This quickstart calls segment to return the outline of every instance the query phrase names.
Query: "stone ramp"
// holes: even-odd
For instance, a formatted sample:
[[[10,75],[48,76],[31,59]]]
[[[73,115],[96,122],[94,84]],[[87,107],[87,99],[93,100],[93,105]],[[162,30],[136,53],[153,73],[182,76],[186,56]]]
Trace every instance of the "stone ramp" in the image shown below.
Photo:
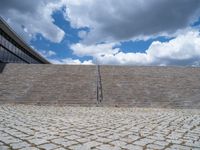
[[[101,66],[101,73],[103,89],[103,93],[104,97],[103,104],[105,106],[116,106],[135,107],[133,106],[142,107],[151,107],[184,108],[200,108],[200,68],[169,67],[143,67],[107,66]]]
[[[102,106],[127,107],[151,107],[174,108],[200,108],[200,68],[170,67],[151,67],[105,66],[100,66],[100,71],[103,95]],[[48,105],[57,105],[61,106],[65,105],[76,106],[97,106],[97,70],[96,66],[57,65],[41,65],[11,64],[7,64],[0,76],[0,103],[14,103],[25,104]]]
[[[96,106],[96,89],[95,80],[96,76],[95,71],[95,66],[80,66],[58,65],[30,65],[8,64],[4,70],[3,74],[0,75],[0,99],[1,103],[7,102],[14,103],[28,104],[49,105],[65,105]]]

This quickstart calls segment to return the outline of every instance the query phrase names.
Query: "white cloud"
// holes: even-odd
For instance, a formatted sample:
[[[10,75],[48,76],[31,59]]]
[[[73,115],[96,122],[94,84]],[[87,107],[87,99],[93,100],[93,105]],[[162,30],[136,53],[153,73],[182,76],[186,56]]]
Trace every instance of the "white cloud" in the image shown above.
[[[80,0],[41,0],[36,2],[31,0],[20,0],[16,1],[8,0],[2,0],[0,7],[0,15],[7,20],[10,25],[21,35],[28,41],[34,38],[37,34],[41,34],[45,38],[53,42],[57,43],[61,42],[65,34],[63,30],[54,24],[54,20],[52,14],[56,11],[64,11],[65,18],[70,22],[72,27],[79,28],[88,27],[87,31],[83,30],[78,32],[78,36],[83,39],[80,43],[72,44],[70,48],[72,49],[74,54],[78,56],[92,56],[93,60],[97,60],[102,64],[135,65],[200,65],[200,44],[199,46],[200,40],[199,31],[187,28],[198,18],[200,11],[200,0],[133,0]],[[126,53],[116,47],[123,41],[127,41],[139,39],[146,39],[159,36],[160,35],[165,35],[176,38],[168,42],[162,42],[154,41],[145,53]],[[83,61],[83,62],[78,59],[65,58],[67,59],[51,59],[50,61],[60,64],[93,64],[92,60]],[[51,57],[57,55],[52,51],[42,51],[42,55],[46,57]],[[61,8],[66,7],[66,10]]]
[[[87,60],[82,62],[78,59],[67,58],[65,59],[60,59],[62,60],[56,59],[50,59],[50,62],[54,64],[62,64],[77,65],[93,65],[93,64],[92,60]]]
[[[174,33],[179,29],[183,29],[187,27],[196,20],[200,12],[200,0],[135,0],[74,0],[67,0],[66,18],[70,21],[72,26],[75,28],[88,27],[90,30],[88,34],[81,34],[84,44],[94,44],[104,42],[118,42],[124,40],[137,39],[148,38],[153,36],[164,35],[169,35]]]
[[[151,45],[146,51],[145,53],[124,53],[117,48],[116,49],[114,44],[100,44],[89,46],[84,45],[79,43],[80,44],[72,45],[72,47],[71,47],[75,54],[82,55],[93,56],[95,60],[96,59],[97,59],[99,63],[103,64],[124,65],[177,65],[200,66],[200,38],[199,31],[195,30],[190,30],[192,31],[188,31],[185,33],[180,35],[173,39],[168,42],[164,42],[162,43],[158,41],[154,41]]]
[[[114,54],[119,52],[119,48],[114,48],[114,46],[118,45],[114,43],[100,44],[92,45],[88,46],[80,43],[75,44],[71,45],[71,49],[72,49],[74,54],[80,56],[99,56],[107,54]]]
[[[56,56],[56,53],[54,51],[48,50],[41,50],[43,51],[38,51],[43,57],[48,58],[54,56]]]
[[[0,10],[0,15],[8,22],[10,26],[28,42],[33,38],[34,38],[36,34],[40,34],[45,38],[53,42],[57,43],[61,42],[65,34],[64,31],[54,24],[54,20],[52,17],[53,12],[60,9],[63,5],[63,1],[57,0],[50,1],[46,0],[41,0],[36,2],[31,0],[20,0],[16,1],[8,0],[3,0],[1,1]]]
[[[141,0],[101,0],[41,0],[36,2],[31,0],[20,0],[16,1],[8,0],[1,0],[0,13],[18,33],[24,37],[28,42],[38,33],[52,42],[58,43],[61,42],[65,34],[64,31],[54,24],[54,20],[51,15],[56,11],[62,11],[66,18],[74,28],[89,27],[89,32],[80,31],[79,36],[83,39],[84,43],[91,44],[105,42],[117,42],[124,40],[147,38],[149,37],[166,34],[172,34],[178,29],[182,29],[186,27],[194,21],[200,11],[200,0],[175,0],[171,1],[167,0],[149,0],[147,1]],[[66,7],[66,11],[61,8]]]

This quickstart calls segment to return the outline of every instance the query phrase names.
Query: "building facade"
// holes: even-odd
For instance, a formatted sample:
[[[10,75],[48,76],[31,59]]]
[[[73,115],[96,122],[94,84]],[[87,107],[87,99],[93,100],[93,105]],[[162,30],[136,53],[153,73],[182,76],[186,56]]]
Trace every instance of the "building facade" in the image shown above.
[[[21,39],[8,25],[0,16],[0,63],[16,63],[35,64],[49,64],[49,62],[39,54],[36,52]]]

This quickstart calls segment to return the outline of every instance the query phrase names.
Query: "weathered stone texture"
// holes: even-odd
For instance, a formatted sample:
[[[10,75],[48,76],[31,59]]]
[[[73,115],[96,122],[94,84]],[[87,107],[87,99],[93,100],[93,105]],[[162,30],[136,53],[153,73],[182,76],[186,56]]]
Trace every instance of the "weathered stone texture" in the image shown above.
[[[127,106],[150,107],[187,108],[200,108],[200,68],[173,67],[127,67],[123,66],[119,67],[111,66],[102,66],[101,71],[103,90],[104,99],[103,103],[107,106]]]
[[[0,106],[0,150],[62,150],[141,150],[195,150],[200,149],[200,109],[166,109],[144,108],[118,108],[96,107],[63,107],[49,106],[17,105],[4,104]],[[27,135],[25,136],[18,136],[20,135]]]
[[[0,74],[0,102],[22,103],[25,104],[35,104],[42,105],[46,104],[59,105],[71,105],[92,106],[96,104],[96,93],[95,82],[96,76],[95,71],[95,66],[74,66],[64,65],[66,66],[60,65],[30,65],[8,64],[4,70],[3,74]]]
[[[200,108],[200,68],[174,67],[151,67],[107,66],[101,66],[100,68],[103,90],[103,101],[102,106],[113,106],[144,107],[185,108]],[[7,64],[2,74],[0,74],[0,103],[19,103],[26,104],[51,105],[96,106],[96,79],[97,71],[95,66],[45,65],[35,65],[13,64]]]

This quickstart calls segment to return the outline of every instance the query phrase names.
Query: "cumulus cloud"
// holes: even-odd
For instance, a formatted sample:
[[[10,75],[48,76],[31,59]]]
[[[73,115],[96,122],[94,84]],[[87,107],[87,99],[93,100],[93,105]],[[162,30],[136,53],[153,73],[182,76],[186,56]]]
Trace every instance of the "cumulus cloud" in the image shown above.
[[[115,42],[123,40],[138,39],[160,35],[169,35],[173,33],[179,29],[183,29],[188,26],[197,19],[200,8],[200,0],[135,0],[103,0],[67,0],[66,18],[70,21],[72,26],[75,28],[87,27],[91,30],[83,37],[81,33],[81,37],[84,39],[83,41],[88,44],[92,44],[100,42],[110,41]]]
[[[74,45],[71,47],[74,52],[75,53],[83,55],[88,55],[90,54],[97,59],[100,64],[125,65],[157,65],[164,66],[169,65],[192,66],[200,66],[200,38],[199,31],[195,30],[190,30],[192,31],[188,31],[184,34],[182,34],[173,39],[168,42],[164,42],[154,41],[151,45],[146,51],[145,53],[125,53],[121,51],[117,48],[114,47],[117,45],[107,44],[99,44],[91,46],[87,46],[79,43],[79,44]],[[98,50],[94,54],[95,49]]]
[[[48,58],[54,56],[56,56],[56,53],[54,51],[48,50],[41,50],[43,51],[38,51],[43,57]]]
[[[36,34],[41,34],[44,38],[57,43],[61,42],[65,35],[64,31],[54,24],[54,20],[51,15],[56,11],[61,10],[66,18],[70,23],[73,28],[79,29],[78,35],[82,40],[78,43],[72,44],[70,47],[74,54],[81,57],[84,56],[92,56],[94,60],[98,60],[99,63],[104,64],[135,65],[185,65],[200,66],[200,43],[199,31],[189,28],[191,24],[195,22],[199,16],[200,12],[200,0],[103,0],[46,0],[41,0],[36,2],[31,0],[20,0],[16,1],[10,0],[1,0],[0,11],[0,15],[21,35],[28,41],[34,38]],[[162,35],[175,38],[167,42],[154,41],[148,49],[143,53],[125,53],[118,47],[122,41],[139,40],[137,39],[144,40]],[[92,60],[81,61],[78,59],[67,58],[65,59],[52,59],[49,61],[59,64],[93,64]],[[44,51],[41,52],[43,56],[48,57],[55,56],[54,51]]]
[[[50,62],[54,64],[62,64],[77,65],[93,65],[93,61],[91,60],[80,61],[79,59],[65,58],[67,59],[59,59],[61,60],[57,59],[50,59]]]
[[[74,54],[78,56],[95,56],[93,57],[100,56],[104,56],[106,54],[113,54],[118,53],[120,49],[118,48],[113,48],[118,45],[115,43],[107,43],[103,44],[89,45],[89,46],[79,43],[71,45],[71,49],[72,49]]]
[[[63,1],[54,0],[50,1],[46,0],[35,1],[31,0],[1,0],[0,11],[0,15],[8,22],[11,27],[27,41],[29,42],[35,35],[39,33],[40,34],[44,37],[52,42],[59,43],[63,38],[65,34],[64,31],[54,24],[54,20],[52,17],[53,12],[60,9],[63,5]]]

